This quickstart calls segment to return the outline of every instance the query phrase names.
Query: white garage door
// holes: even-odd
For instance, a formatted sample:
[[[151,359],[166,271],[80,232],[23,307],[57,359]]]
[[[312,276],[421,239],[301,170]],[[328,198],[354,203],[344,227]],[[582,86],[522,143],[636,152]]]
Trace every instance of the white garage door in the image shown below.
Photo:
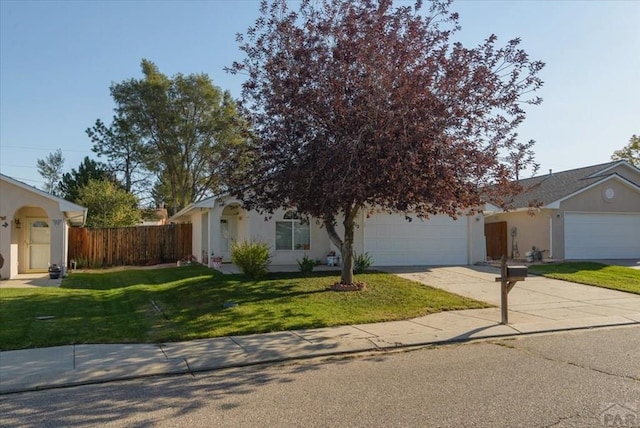
[[[434,216],[427,220],[421,220],[414,216],[412,222],[406,221],[404,214],[374,214],[365,221],[364,236],[365,250],[373,257],[374,265],[381,266],[434,265],[448,265],[467,264],[468,256],[468,236],[467,217],[462,217],[455,221],[444,215]]]
[[[565,259],[613,259],[640,258],[640,214],[568,213],[565,216]]]

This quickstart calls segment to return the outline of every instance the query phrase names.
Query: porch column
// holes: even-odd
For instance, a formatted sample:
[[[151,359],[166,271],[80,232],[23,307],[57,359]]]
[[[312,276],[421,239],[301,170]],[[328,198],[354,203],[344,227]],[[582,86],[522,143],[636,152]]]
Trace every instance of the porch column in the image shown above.
[[[66,267],[66,260],[67,258],[65,252],[66,248],[65,241],[65,221],[61,218],[50,218],[50,251],[49,264],[56,264],[61,267]]]
[[[0,220],[0,253],[2,256],[2,266],[0,269],[0,278],[5,279],[11,278],[11,267],[12,263],[11,250],[11,243],[12,221],[5,213],[2,213],[1,217],[5,219]],[[16,264],[16,261],[12,262]]]
[[[210,252],[209,256],[211,257],[211,252],[216,256],[222,256],[221,243],[221,238],[220,222],[224,206],[220,206],[217,200],[214,206],[209,213],[209,223],[208,246]]]

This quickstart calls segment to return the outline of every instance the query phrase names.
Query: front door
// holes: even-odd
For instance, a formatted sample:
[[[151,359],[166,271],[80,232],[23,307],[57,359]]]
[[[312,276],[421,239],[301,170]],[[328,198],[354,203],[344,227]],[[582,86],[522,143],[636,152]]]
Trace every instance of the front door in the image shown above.
[[[43,271],[48,269],[50,254],[50,227],[48,219],[37,219],[33,218],[28,220],[28,270],[33,271]]]
[[[225,261],[229,261],[231,257],[231,249],[232,243],[236,240],[235,231],[235,221],[231,218],[222,218],[220,221],[220,230],[221,246],[222,256]]]
[[[501,258],[503,256],[508,256],[507,251],[508,251],[507,242],[507,221],[491,223],[485,223],[484,227],[486,244],[486,253],[488,258],[496,260]],[[515,253],[511,256],[514,257]]]

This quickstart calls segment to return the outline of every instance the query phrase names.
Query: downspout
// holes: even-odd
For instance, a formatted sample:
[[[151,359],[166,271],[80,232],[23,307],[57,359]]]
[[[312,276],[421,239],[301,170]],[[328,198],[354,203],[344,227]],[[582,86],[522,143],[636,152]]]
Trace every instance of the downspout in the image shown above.
[[[467,265],[471,265],[472,251],[472,241],[473,243],[472,236],[471,227],[472,221],[470,221],[471,216],[466,216],[467,222]]]
[[[62,268],[61,277],[65,277],[67,273],[68,259],[68,220],[64,217],[61,226],[62,224],[63,234],[62,238],[63,244],[63,251],[61,263],[61,270]]]
[[[549,221],[549,259],[553,259],[553,215],[548,215]]]
[[[475,250],[476,241],[474,238],[474,234],[479,232],[475,232],[474,228],[481,227],[478,225],[484,217],[483,213],[478,212],[472,216],[466,215],[467,223],[467,264],[470,265],[474,264],[477,261],[487,261],[486,252],[486,238],[484,234],[484,229],[482,229],[482,249],[479,253],[478,257],[474,258],[475,254],[474,250]]]
[[[216,250],[214,250],[214,240],[213,234],[215,230],[219,234],[220,225],[220,221],[217,222],[217,229],[215,229],[214,214],[215,201],[214,200],[213,207],[209,208],[207,214],[208,229],[207,238],[207,247],[209,264],[208,267],[213,267],[213,257],[222,257],[222,254],[216,254]]]

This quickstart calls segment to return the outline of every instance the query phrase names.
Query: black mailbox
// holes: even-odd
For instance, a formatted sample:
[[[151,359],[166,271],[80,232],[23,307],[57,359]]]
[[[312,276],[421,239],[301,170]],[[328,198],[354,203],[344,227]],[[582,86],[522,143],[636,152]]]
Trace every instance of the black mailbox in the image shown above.
[[[528,268],[525,266],[507,266],[507,276],[509,279],[516,278],[523,278],[527,277],[528,273]]]

